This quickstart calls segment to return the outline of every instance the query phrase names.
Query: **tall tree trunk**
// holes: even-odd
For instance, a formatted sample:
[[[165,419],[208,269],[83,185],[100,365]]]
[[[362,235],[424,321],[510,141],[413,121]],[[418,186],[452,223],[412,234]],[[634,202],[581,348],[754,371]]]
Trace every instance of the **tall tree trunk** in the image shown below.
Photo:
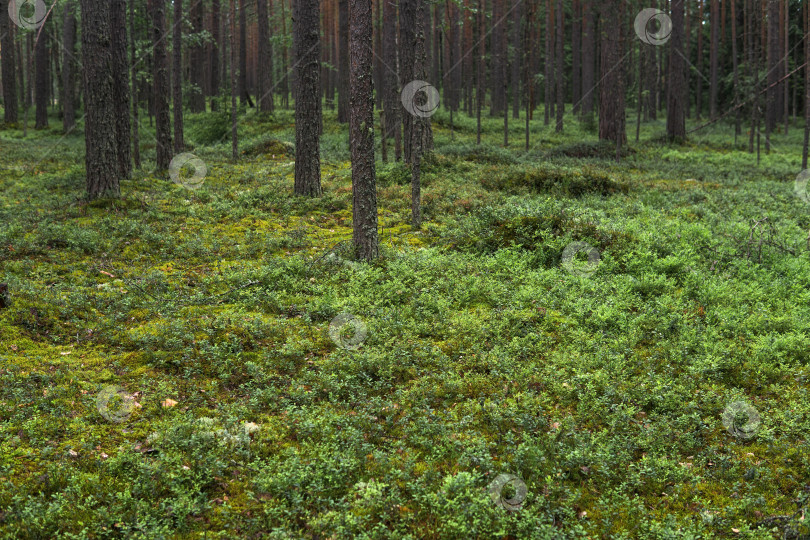
[[[240,106],[247,104],[250,108],[254,106],[247,83],[247,25],[245,4],[245,0],[239,0],[239,78]]]
[[[349,27],[348,0],[338,0],[339,38],[339,55],[338,78],[338,122],[343,123],[349,122]]]
[[[400,162],[402,153],[401,134],[401,116],[400,111],[401,107],[398,88],[398,61],[396,37],[397,5],[397,0],[383,0],[383,49],[384,63],[386,67],[383,78],[384,107],[385,115],[385,137],[395,137],[395,159]]]
[[[374,151],[374,111],[372,69],[372,14],[371,3],[367,0],[349,0],[351,67],[350,76],[351,102],[350,127],[353,203],[353,240],[356,254],[360,259],[371,261],[379,256],[379,242],[377,228],[377,208]]]
[[[18,119],[18,111],[19,107],[17,95],[17,87],[15,59],[14,26],[8,15],[8,3],[12,0],[0,0],[0,49],[2,53],[0,71],[3,83],[4,122],[9,123],[16,123]]]
[[[110,37],[111,35],[113,82],[113,96],[115,113],[117,156],[119,179],[125,179],[130,177],[132,172],[131,145],[129,67],[127,61],[127,19],[126,0],[109,0],[111,4]]]
[[[553,68],[554,48],[552,40],[552,0],[546,0],[545,33],[544,77],[544,125],[549,125],[550,121],[553,95]]]
[[[400,87],[404,89],[406,85],[414,80],[416,13],[416,3],[420,0],[399,0],[400,34],[399,50],[400,54]],[[414,117],[410,114],[402,115],[403,123],[403,148],[405,161],[410,163],[413,144],[412,130]]]
[[[804,69],[805,79],[805,96],[804,111],[805,115],[804,140],[802,158],[802,170],[808,169],[808,154],[810,150],[810,38],[810,8],[810,4],[804,3],[803,7],[804,13],[804,32],[805,36],[804,43],[804,59],[805,65]]]
[[[230,59],[229,63],[230,69],[231,125],[232,158],[235,162],[238,158],[238,132],[237,109],[237,96],[239,92],[237,77],[237,64],[238,60],[236,31],[237,33],[236,12],[236,0],[230,0],[229,25],[229,37]]]
[[[191,31],[195,38],[194,44],[190,48],[189,52],[190,64],[190,77],[191,87],[189,103],[191,112],[196,113],[205,112],[206,108],[204,92],[203,93],[204,81],[204,49],[202,43],[202,37],[204,14],[203,0],[189,0],[192,2],[190,16],[192,26]]]
[[[178,154],[184,151],[183,99],[182,82],[182,31],[183,9],[183,0],[172,0],[174,7],[172,50],[173,56],[172,66],[173,78],[173,105],[174,127],[174,153]]]
[[[492,23],[493,27],[492,32],[492,61],[491,70],[492,92],[491,109],[490,114],[494,116],[499,116],[503,111],[506,104],[505,86],[503,78],[504,70],[504,65],[507,61],[505,54],[505,32],[506,20],[504,16],[504,4],[505,0],[492,0]]]
[[[478,0],[477,20],[478,36],[478,62],[476,86],[476,110],[477,126],[476,130],[477,136],[477,144],[481,145],[481,113],[485,103],[486,72],[485,51],[485,40],[483,39],[484,31],[484,0]]]
[[[373,82],[376,90],[375,95],[376,109],[382,109],[382,92],[379,91],[382,89],[382,65],[381,30],[382,26],[381,15],[381,4],[383,0],[372,0],[374,9],[373,48],[373,62],[374,78]]]
[[[268,15],[267,6],[267,0],[257,0],[258,36],[258,103],[260,111],[265,112],[273,112],[274,108],[273,93],[273,83],[272,79],[273,69],[273,58],[270,40]]]
[[[154,103],[156,134],[156,156],[157,170],[162,173],[168,170],[172,156],[172,145],[169,106],[170,89],[168,67],[168,60],[165,37],[165,6],[166,0],[149,0],[152,13],[152,39],[153,59]]]
[[[582,77],[582,112],[583,116],[591,116],[593,112],[595,97],[595,58],[596,50],[594,5],[590,0],[585,0],[583,6],[583,12]]]
[[[85,102],[86,184],[88,198],[92,200],[101,197],[116,197],[120,195],[116,141],[115,107],[114,103],[115,95],[113,85],[113,52],[110,38],[111,12],[112,4],[107,0],[81,0],[81,23],[82,57]]]
[[[737,15],[736,8],[737,0],[731,0],[731,22],[732,44],[733,77],[734,95],[735,117],[735,147],[737,142],[737,138],[741,133],[741,122],[742,116],[739,108],[739,71],[738,48],[737,23]]]
[[[321,121],[320,54],[320,25],[319,0],[294,0],[293,7],[294,55],[296,62],[295,109],[296,147],[294,194],[314,197],[322,194],[320,174],[320,156],[319,137]],[[371,76],[370,64],[367,75]],[[369,3],[369,18],[371,8]]]
[[[783,93],[783,109],[784,115],[785,135],[789,135],[789,93],[790,79],[788,78],[789,68],[789,58],[791,54],[789,43],[789,16],[790,8],[788,0],[784,0],[783,7],[784,14],[780,21],[783,23],[783,36],[784,50],[782,64],[782,78],[784,79],[782,83]]]
[[[623,44],[622,40],[623,30],[623,0],[602,0],[601,5],[601,63],[599,122],[599,140],[607,140],[622,144],[626,143],[625,122],[625,95],[623,69]]]
[[[512,40],[513,56],[511,61],[512,79],[512,104],[513,108],[512,112],[513,118],[518,119],[519,117],[521,101],[520,84],[521,52],[522,54],[521,39],[524,35],[521,31],[521,22],[524,17],[523,0],[513,0],[512,9]]]
[[[768,65],[766,119],[766,152],[770,152],[770,139],[771,135],[776,128],[780,112],[778,97],[779,97],[779,89],[778,85],[779,77],[780,53],[779,26],[779,0],[768,0],[768,50],[767,59]]]
[[[290,86],[288,74],[289,74],[288,48],[285,44],[282,48],[282,62],[283,76],[281,80],[282,106],[289,109],[289,100]],[[282,30],[285,41],[287,38],[287,17],[285,9],[287,0],[280,0],[282,15]]]
[[[563,132],[564,98],[565,98],[564,85],[564,52],[563,48],[564,40],[564,17],[562,0],[557,0],[556,19],[556,86],[556,132]]]
[[[76,30],[77,21],[74,13],[75,7],[73,0],[69,0],[65,4],[63,22],[63,29],[62,52],[63,56],[62,67],[62,86],[63,128],[64,133],[68,133],[75,128],[75,52]],[[11,46],[8,50],[13,51]],[[3,48],[4,53],[7,50]],[[4,76],[4,85],[6,80]]]
[[[214,112],[218,111],[220,87],[220,65],[219,58],[221,45],[220,22],[220,0],[212,0],[212,9],[211,13],[212,29],[212,39],[210,57],[210,81],[211,103],[211,111]]]
[[[130,0],[130,6],[129,17],[130,24],[129,28],[130,36],[130,51],[132,111],[132,153],[134,165],[140,169],[141,165],[139,127],[139,109],[136,52],[135,42],[136,38],[135,23],[135,0]]]
[[[667,112],[667,135],[670,140],[686,139],[685,118],[685,109],[688,89],[685,82],[685,73],[687,68],[683,54],[683,44],[685,35],[684,22],[684,0],[672,0],[671,8],[672,30],[671,38],[669,45],[671,51],[669,59],[669,94]]]
[[[711,36],[710,67],[710,118],[716,121],[718,112],[718,105],[719,65],[718,67],[720,25],[719,0],[710,0],[711,4]]]
[[[581,36],[582,18],[580,0],[573,0],[572,7],[573,11],[572,32],[572,90],[573,112],[575,115],[579,112],[581,105],[581,68],[580,64],[581,56]]]
[[[698,76],[695,78],[697,83],[696,96],[696,118],[700,121],[702,114],[702,94],[704,77],[703,72],[703,44],[704,0],[698,0],[698,11],[697,32],[697,66]]]
[[[50,25],[46,19],[39,28],[35,44],[35,63],[36,67],[35,78],[35,86],[36,120],[35,129],[43,129],[48,127],[48,109],[47,111],[49,96],[49,57]]]
[[[414,117],[413,130],[412,161],[411,170],[412,174],[411,181],[411,221],[413,229],[420,229],[422,224],[421,201],[421,159],[423,152],[432,149],[432,134],[430,130],[430,121],[429,116]],[[414,54],[414,79],[423,81],[427,76],[426,40],[425,36],[429,23],[428,16],[428,9],[425,3],[420,2],[416,4],[416,20]]]

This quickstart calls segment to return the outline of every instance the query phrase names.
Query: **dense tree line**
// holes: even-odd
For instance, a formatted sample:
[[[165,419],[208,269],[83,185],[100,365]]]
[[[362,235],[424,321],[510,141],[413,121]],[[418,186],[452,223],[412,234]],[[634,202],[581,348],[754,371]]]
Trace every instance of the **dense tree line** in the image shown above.
[[[790,129],[790,117],[810,119],[809,4],[798,0],[459,0],[371,0],[225,0],[59,0],[33,27],[12,19],[16,0],[0,0],[0,77],[5,123],[28,125],[29,109],[34,108],[35,129],[48,128],[49,108],[59,112],[65,133],[84,122],[87,147],[87,188],[90,198],[118,192],[118,182],[140,164],[141,116],[145,114],[156,143],[156,169],[166,171],[173,156],[184,151],[184,114],[222,111],[229,96],[234,159],[238,156],[236,123],[247,108],[270,115],[278,108],[295,107],[296,128],[295,194],[320,196],[319,142],[322,108],[336,109],[338,121],[349,124],[357,204],[373,207],[375,138],[394,147],[393,159],[404,159],[413,167],[414,225],[419,226],[419,159],[433,146],[429,115],[411,115],[401,104],[401,93],[411,80],[425,80],[439,90],[452,127],[456,114],[479,116],[483,113],[504,118],[504,145],[508,146],[508,119],[525,119],[527,149],[531,143],[529,126],[541,104],[543,123],[562,133],[569,103],[575,119],[590,125],[598,121],[598,138],[617,145],[617,157],[627,141],[627,120],[635,114],[637,140],[640,123],[666,117],[666,136],[672,141],[687,139],[686,119],[703,121],[694,131],[721,120],[734,122],[736,138],[747,132],[749,152],[771,149],[773,135]],[[375,240],[355,234],[366,258],[376,254]],[[376,228],[376,222],[359,215],[358,228]],[[375,131],[375,110],[381,110],[382,129]]]

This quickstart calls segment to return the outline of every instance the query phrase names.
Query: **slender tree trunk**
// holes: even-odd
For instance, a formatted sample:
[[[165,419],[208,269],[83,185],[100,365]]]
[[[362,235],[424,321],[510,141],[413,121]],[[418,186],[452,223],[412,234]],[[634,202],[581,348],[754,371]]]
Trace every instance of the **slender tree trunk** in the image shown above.
[[[513,54],[511,66],[512,74],[512,104],[513,108],[512,112],[513,118],[518,119],[520,115],[521,95],[520,91],[521,57],[522,52],[521,41],[523,34],[521,31],[521,23],[524,18],[524,4],[523,0],[513,0],[512,9],[512,38]]]
[[[141,168],[140,144],[139,133],[139,110],[138,87],[135,39],[136,41],[135,18],[135,0],[130,0],[129,8],[130,24],[129,30],[130,34],[130,55],[132,110],[132,154],[135,167]]]
[[[282,103],[285,108],[289,108],[289,95],[290,91],[289,76],[288,78],[289,71],[288,67],[289,63],[288,58],[288,48],[286,45],[282,47],[282,58],[284,75],[281,80]],[[282,31],[286,40],[287,37],[287,16],[285,10],[286,0],[280,0],[282,15]]]
[[[623,45],[622,41],[623,29],[623,0],[604,0],[601,4],[601,70],[599,120],[599,140],[609,140],[621,145],[626,142],[625,123],[625,94],[623,70]]]
[[[805,97],[804,110],[805,116],[804,139],[802,158],[802,170],[808,169],[808,153],[810,149],[810,38],[810,8],[810,4],[804,3],[803,7],[804,13],[804,32],[805,36],[804,43],[804,59],[805,65],[804,69],[805,79]]]
[[[593,3],[589,0],[585,0],[583,8],[583,50],[582,73],[582,112],[583,116],[591,116],[593,112],[595,97],[595,52],[596,48],[595,33],[595,19]]]
[[[544,125],[549,125],[551,114],[552,93],[553,71],[553,63],[552,58],[554,58],[552,35],[552,15],[551,4],[552,0],[546,0],[545,35],[544,79]]]
[[[399,50],[400,56],[400,87],[404,89],[406,85],[414,80],[415,33],[416,25],[416,3],[420,0],[399,0],[400,34]],[[405,162],[411,163],[411,152],[413,144],[413,137],[412,130],[414,117],[410,114],[402,115],[403,123],[403,145]]]
[[[190,16],[192,26],[191,33],[195,36],[196,40],[189,50],[190,68],[190,77],[191,87],[189,103],[191,112],[196,113],[206,112],[206,107],[205,98],[203,90],[204,84],[204,51],[201,38],[203,29],[204,11],[203,0],[189,0],[192,2]]]
[[[581,68],[580,64],[581,56],[581,29],[582,23],[581,6],[579,0],[573,0],[572,5],[573,12],[572,31],[572,90],[573,112],[575,115],[579,112],[581,105]]]
[[[76,31],[77,22],[74,11],[75,7],[73,0],[65,3],[63,23],[63,29],[62,52],[63,56],[62,67],[62,82],[63,130],[67,134],[75,128],[75,61],[74,57],[75,53]],[[12,46],[8,50],[13,52]],[[4,18],[0,13],[0,19]],[[4,78],[4,83],[8,80]],[[4,46],[3,51],[7,50]]]
[[[719,9],[719,0],[710,0],[711,4],[711,33],[710,70],[710,118],[716,121],[718,113],[718,99],[719,69],[718,65],[719,49],[720,20]]]
[[[563,120],[565,107],[564,70],[564,17],[562,0],[557,0],[556,19],[556,86],[556,132],[560,133],[563,132]]]
[[[18,111],[19,107],[17,95],[17,87],[15,59],[14,28],[8,16],[8,3],[12,0],[0,0],[0,49],[2,53],[0,71],[3,83],[4,122],[9,123],[16,123],[18,119]]]
[[[415,117],[413,125],[412,164],[411,168],[412,176],[411,181],[412,217],[411,221],[413,229],[420,229],[422,224],[421,201],[421,155],[432,146],[432,136],[429,132],[429,117]],[[426,30],[429,26],[428,15],[428,10],[425,4],[421,2],[416,4],[416,20],[414,54],[414,79],[423,80],[427,77],[426,38],[425,40]]]
[[[116,128],[116,136],[118,171],[119,179],[125,179],[130,177],[132,172],[130,107],[129,67],[127,61],[127,19],[126,0],[109,0],[111,4],[111,12],[110,30],[113,67],[113,94]]]
[[[349,122],[349,44],[349,21],[348,4],[349,0],[338,0],[339,38],[339,55],[338,78],[338,122],[343,123]]]
[[[272,79],[273,71],[273,58],[271,46],[267,5],[267,0],[257,0],[258,36],[258,87],[257,98],[260,111],[265,112],[273,112],[274,108],[273,93],[273,83]]]
[[[212,27],[212,38],[210,58],[210,73],[211,111],[215,112],[219,110],[220,79],[220,66],[219,59],[221,43],[220,24],[220,0],[212,0],[212,9],[211,13]]]
[[[295,175],[294,194],[315,197],[322,195],[320,173],[320,156],[319,137],[321,120],[320,57],[320,25],[319,0],[294,0],[293,5],[294,56],[296,61],[295,108],[296,146]],[[373,125],[373,106],[368,122]],[[370,17],[371,7],[369,2],[369,32],[371,23]],[[371,68],[369,64],[367,76],[371,77]],[[370,79],[367,84],[371,85]]]
[[[230,59],[229,63],[230,69],[231,116],[232,158],[235,162],[238,158],[238,135],[237,106],[237,97],[239,90],[237,72],[237,50],[236,33],[237,29],[236,16],[236,0],[230,0],[229,29],[229,37]]]
[[[504,72],[504,66],[507,62],[505,49],[506,37],[505,29],[506,23],[504,5],[505,0],[493,0],[492,41],[492,77],[493,91],[491,103],[491,115],[498,116],[502,113],[506,105],[505,81],[503,80]]]
[[[686,65],[683,54],[683,44],[685,36],[684,21],[684,0],[672,0],[671,9],[672,30],[671,39],[668,44],[671,49],[669,61],[669,94],[667,112],[667,135],[670,140],[682,140],[686,138],[685,117],[685,107],[687,100],[687,90],[685,79]]]
[[[165,6],[166,0],[150,0],[152,15],[152,31],[154,98],[155,121],[156,131],[156,154],[157,170],[161,172],[168,170],[172,155],[171,124],[169,110],[169,101],[170,89],[165,34]]]
[[[483,39],[484,29],[484,0],[478,0],[478,11],[477,15],[478,27],[478,60],[476,98],[476,112],[477,126],[476,130],[477,136],[477,144],[481,145],[481,133],[482,129],[481,120],[481,113],[486,98],[485,93],[486,82],[485,81],[486,66],[485,59],[485,40]]]
[[[116,133],[113,76],[113,57],[112,44],[110,39],[111,11],[112,3],[106,0],[81,0],[81,23],[82,57],[85,102],[86,184],[88,198],[92,200],[101,197],[116,197],[120,195],[116,141]]]
[[[36,67],[35,78],[35,86],[36,120],[35,129],[43,129],[48,127],[48,117],[49,83],[49,57],[50,25],[47,18],[39,28],[35,43],[35,63]]]
[[[174,126],[174,153],[178,154],[184,151],[183,99],[182,82],[182,31],[183,9],[183,0],[172,0],[174,7],[173,34],[172,47],[173,59],[172,63],[173,83],[173,104]]]
[[[697,32],[697,66],[698,76],[695,78],[697,83],[696,96],[696,118],[700,121],[702,114],[702,97],[703,81],[704,77],[703,72],[703,32],[704,10],[704,0],[698,0],[698,11]]]
[[[239,0],[239,78],[240,106],[246,105],[252,108],[254,104],[251,97],[247,82],[247,24],[245,4],[245,0]]]
[[[778,83],[779,79],[780,51],[779,28],[779,0],[768,0],[768,50],[767,59],[768,65],[767,90],[766,123],[766,152],[770,152],[770,137],[776,128],[780,112],[778,99],[779,95]]]
[[[353,238],[356,254],[360,259],[371,261],[379,256],[379,242],[377,228],[377,208],[374,151],[374,111],[372,69],[372,12],[371,3],[367,0],[349,0],[351,67],[350,73],[351,109],[350,117],[353,206]]]
[[[398,60],[396,36],[397,20],[397,0],[383,0],[383,50],[385,69],[383,79],[384,86],[382,90],[384,94],[385,128],[384,137],[395,137],[395,160],[400,162],[402,155],[401,126],[400,112],[401,106],[398,87]]]
[[[782,18],[783,26],[784,53],[782,63],[783,93],[783,103],[785,135],[789,135],[789,95],[790,79],[788,78],[789,68],[789,60],[791,52],[789,45],[789,14],[790,8],[788,0],[785,0],[783,5],[784,15]]]
[[[374,9],[373,36],[373,62],[374,78],[373,82],[376,90],[375,95],[375,102],[377,110],[382,108],[382,94],[381,90],[383,86],[382,81],[382,49],[381,44],[382,40],[381,35],[382,24],[381,17],[381,4],[383,0],[372,0]]]

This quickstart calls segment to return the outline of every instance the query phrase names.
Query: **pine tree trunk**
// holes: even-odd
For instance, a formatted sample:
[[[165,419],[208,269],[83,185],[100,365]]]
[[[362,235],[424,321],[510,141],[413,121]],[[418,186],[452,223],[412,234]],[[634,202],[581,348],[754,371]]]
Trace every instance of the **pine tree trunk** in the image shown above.
[[[108,0],[111,4],[111,12],[110,31],[112,52],[113,94],[116,128],[116,136],[118,171],[119,179],[125,179],[130,177],[132,172],[131,146],[129,67],[127,61],[127,51],[126,0]]]
[[[43,129],[48,127],[48,118],[49,82],[49,55],[50,25],[47,18],[37,32],[35,44],[35,86],[36,120],[35,129]]]
[[[524,17],[523,0],[513,0],[512,11],[512,40],[513,56],[511,60],[512,112],[513,118],[518,119],[520,115],[521,97],[520,89],[521,47],[521,39],[523,35],[521,28],[521,23]]]
[[[770,152],[770,138],[776,127],[780,113],[779,102],[779,89],[778,85],[779,77],[780,53],[779,26],[779,0],[768,0],[768,51],[767,56],[768,72],[767,83],[768,87],[767,92],[766,119],[766,152]]]
[[[130,19],[130,24],[129,28],[130,36],[130,55],[132,111],[132,153],[134,165],[140,169],[141,165],[139,127],[139,109],[136,52],[135,42],[136,38],[135,25],[135,0],[130,0],[130,9],[129,13]]]
[[[710,0],[711,4],[711,37],[710,66],[710,117],[713,121],[717,118],[718,110],[718,99],[719,69],[718,65],[719,49],[720,20],[719,13],[719,0]]]
[[[583,7],[583,42],[582,47],[583,51],[582,58],[582,116],[591,116],[593,112],[595,97],[595,59],[596,51],[594,6],[591,0],[585,0]]]
[[[157,170],[161,172],[167,171],[172,157],[172,150],[171,127],[169,107],[170,88],[165,35],[165,6],[166,0],[149,0],[152,13],[152,38],[153,58],[154,104],[156,135],[156,156]]]
[[[704,76],[703,73],[703,31],[704,9],[704,0],[698,0],[698,7],[697,36],[697,67],[698,75],[695,79],[697,84],[696,95],[696,118],[700,121],[702,114],[702,93]]]
[[[685,36],[684,21],[684,0],[672,0],[671,9],[672,31],[671,38],[668,44],[671,50],[669,61],[669,94],[667,112],[667,135],[670,140],[682,140],[686,138],[685,117],[685,109],[688,89],[685,80],[685,74],[687,67],[683,54],[683,44]]]
[[[235,162],[238,158],[238,135],[237,106],[237,97],[239,93],[237,70],[237,42],[236,33],[237,29],[236,16],[236,0],[230,0],[229,27],[229,38],[230,58],[229,62],[231,105],[231,126],[232,158]]]
[[[556,19],[556,111],[556,132],[560,133],[563,132],[564,102],[565,95],[564,88],[564,52],[563,48],[564,44],[564,17],[562,0],[557,0]]]
[[[732,44],[733,77],[735,114],[735,146],[737,141],[737,137],[741,134],[741,118],[742,120],[741,110],[738,108],[739,104],[739,71],[738,48],[737,23],[737,15],[736,8],[737,0],[731,0],[731,22]]]
[[[572,7],[573,11],[572,32],[572,90],[573,112],[575,115],[579,112],[581,105],[581,68],[580,64],[581,56],[581,33],[582,21],[581,8],[579,0],[573,0]]]
[[[544,75],[544,125],[549,125],[551,114],[551,103],[553,98],[552,93],[553,69],[552,71],[554,53],[553,55],[552,39],[551,0],[546,0],[545,35]]]
[[[205,97],[203,92],[204,82],[204,51],[201,40],[201,33],[203,29],[204,10],[203,5],[203,0],[189,0],[193,2],[191,8],[190,17],[192,26],[191,32],[197,39],[196,43],[190,47],[189,53],[190,61],[190,80],[191,84],[190,99],[189,103],[191,112],[196,113],[205,112],[206,108]]]
[[[481,145],[481,133],[482,129],[481,118],[481,113],[485,103],[486,72],[485,51],[485,40],[483,39],[484,29],[484,0],[478,0],[477,26],[478,28],[478,62],[476,86],[476,112],[477,126],[476,130],[477,136],[477,144]]]
[[[395,137],[395,160],[400,162],[402,155],[400,102],[398,86],[398,60],[396,36],[397,6],[397,0],[383,0],[383,52],[386,68],[383,78],[384,85],[382,91],[384,95],[385,127],[385,137]]]
[[[349,21],[348,4],[349,0],[338,0],[339,40],[338,92],[338,122],[343,123],[348,123],[350,114],[349,107]]]
[[[377,228],[377,207],[374,150],[374,111],[372,69],[372,12],[371,3],[367,0],[349,0],[351,66],[349,87],[351,92],[350,137],[352,173],[353,207],[353,241],[357,257],[370,262],[379,256],[379,242]]]
[[[414,80],[415,31],[416,23],[416,3],[420,0],[400,0],[399,5],[400,35],[399,47],[400,57],[400,88],[404,88],[408,84]],[[413,116],[409,114],[403,114],[403,150],[405,161],[411,163],[411,150],[413,146],[412,128],[413,124]]]
[[[254,107],[247,84],[247,24],[245,4],[245,0],[239,0],[239,77],[238,75],[240,98],[240,106],[245,106]]]
[[[263,112],[273,112],[274,108],[273,91],[273,59],[271,46],[267,5],[267,0],[257,0],[258,36],[258,67],[257,71],[258,83],[258,88],[257,95],[259,110]]]
[[[211,111],[215,112],[219,110],[219,94],[221,89],[220,74],[220,65],[219,58],[221,45],[220,22],[220,0],[212,0],[212,13],[211,17],[212,23],[212,39],[210,57],[210,77]]]
[[[182,79],[182,29],[183,7],[183,0],[173,0],[174,9],[172,50],[173,96],[174,140],[174,154],[181,154],[184,150],[183,102]]]
[[[805,118],[804,139],[802,158],[802,170],[808,169],[808,154],[810,150],[810,41],[805,36],[804,44],[804,59],[805,65],[804,69],[805,79],[805,93],[804,114]],[[810,4],[804,3],[803,7],[804,13],[804,32],[806,36],[810,35]]]
[[[624,79],[622,66],[623,60],[622,42],[623,28],[623,0],[602,0],[601,5],[601,63],[599,122],[599,140],[609,140],[622,145],[626,142],[625,123],[625,96]]]
[[[62,52],[63,56],[62,67],[62,87],[63,129],[64,133],[68,133],[74,129],[75,125],[75,53],[76,31],[77,22],[74,11],[75,7],[73,0],[69,0],[64,6]],[[13,46],[9,50],[13,52]],[[4,52],[8,49],[3,48]]]
[[[111,10],[112,4],[107,0],[81,0],[81,23],[82,57],[85,102],[86,184],[88,198],[92,200],[101,197],[118,197],[120,194],[116,145],[116,133],[113,79],[113,52],[110,38]]]
[[[13,24],[8,17],[8,4],[11,0],[0,0],[0,49],[2,53],[0,71],[3,83],[4,122],[9,123],[16,123],[18,119],[18,113],[19,105],[17,95],[17,87],[15,59],[14,32]],[[75,18],[74,20],[74,40],[75,38]]]
[[[293,6],[294,57],[296,62],[295,107],[296,147],[294,194],[315,197],[322,195],[320,173],[320,156],[319,137],[321,121],[320,48],[320,25],[319,0],[294,0]],[[369,77],[372,70],[369,65]]]

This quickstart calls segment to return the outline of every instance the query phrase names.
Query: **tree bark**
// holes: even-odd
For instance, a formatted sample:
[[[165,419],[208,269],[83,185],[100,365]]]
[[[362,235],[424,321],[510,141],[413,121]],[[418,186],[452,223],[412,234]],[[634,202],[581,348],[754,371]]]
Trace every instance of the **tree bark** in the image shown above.
[[[557,0],[556,19],[556,47],[555,45],[556,56],[556,132],[560,133],[563,132],[563,127],[565,105],[564,80],[564,17],[562,0]]]
[[[254,106],[247,84],[247,25],[245,4],[245,0],[239,0],[239,79],[240,105],[243,106],[246,104],[250,107]]]
[[[374,111],[372,71],[372,14],[371,3],[367,0],[349,0],[351,66],[350,73],[351,104],[350,125],[350,139],[352,164],[353,214],[353,238],[356,254],[360,259],[371,261],[379,256],[379,242],[377,228],[377,207],[374,150]]]
[[[17,87],[15,59],[14,29],[8,15],[8,4],[10,0],[0,0],[0,49],[2,53],[0,72],[3,84],[4,123],[16,123],[18,119],[18,111],[19,105],[17,95]]]
[[[129,68],[127,61],[127,47],[126,0],[107,0],[111,2],[110,22],[111,44],[112,49],[113,93],[116,129],[117,158],[119,179],[125,179],[130,177],[132,172],[131,144]]]
[[[48,127],[48,105],[50,84],[49,83],[49,56],[50,26],[47,17],[39,28],[36,36],[35,49],[35,88],[36,120],[35,129],[43,129]]]
[[[805,65],[804,69],[805,79],[805,100],[804,109],[805,117],[804,140],[802,158],[802,170],[808,169],[808,153],[810,150],[810,41],[805,36],[804,44],[804,49]],[[804,3],[803,7],[804,13],[804,32],[806,36],[810,35],[810,4]]]
[[[194,44],[190,46],[189,54],[190,62],[190,78],[191,86],[189,100],[190,111],[194,113],[200,113],[206,111],[205,97],[203,92],[204,82],[204,49],[202,44],[201,35],[203,28],[204,11],[203,4],[203,0],[190,0],[192,3],[190,12],[191,28],[191,32],[195,39]]]
[[[273,112],[274,108],[272,75],[273,73],[273,58],[270,40],[269,24],[267,6],[267,0],[257,0],[258,34],[258,100],[259,110],[263,112]]]
[[[76,26],[77,22],[74,11],[75,7],[73,0],[69,0],[64,6],[62,52],[63,56],[62,67],[62,95],[63,119],[63,133],[68,133],[75,128],[75,59]],[[4,77],[4,85],[7,78]],[[13,47],[9,50],[13,51]]]
[[[294,0],[293,5],[293,18],[294,52],[296,62],[295,111],[296,145],[295,176],[294,192],[298,195],[316,197],[322,194],[320,174],[320,160],[319,137],[321,121],[320,58],[320,25],[319,0]],[[371,70],[369,66],[369,78]]]
[[[577,115],[581,106],[581,69],[580,63],[581,59],[581,35],[582,21],[581,6],[579,0],[573,0],[572,7],[573,11],[572,30],[572,91],[573,113]]]
[[[779,93],[778,83],[779,79],[780,50],[779,29],[779,0],[768,0],[768,48],[767,59],[768,65],[766,119],[766,152],[770,152],[770,136],[776,128],[780,112],[778,99]]]
[[[416,22],[416,3],[420,0],[400,0],[399,5],[400,29],[400,41],[399,45],[400,59],[400,88],[403,88],[414,79],[415,36]],[[411,151],[413,144],[412,130],[414,117],[410,114],[403,114],[403,146],[405,162],[411,163]]]
[[[583,7],[583,28],[582,61],[582,112],[583,116],[588,116],[593,115],[595,86],[595,53],[596,49],[595,32],[595,23],[594,8],[591,0],[585,0]]]
[[[152,39],[153,59],[154,103],[156,134],[156,156],[157,170],[162,173],[168,170],[172,156],[171,126],[169,108],[169,101],[170,89],[165,34],[165,0],[149,0],[152,13]]]
[[[134,165],[139,168],[141,167],[139,131],[139,111],[138,88],[135,39],[136,38],[135,25],[135,0],[130,0],[130,25],[129,29],[130,33],[130,54],[132,113],[132,153]]]
[[[499,116],[503,111],[506,104],[506,95],[504,82],[503,78],[504,74],[504,65],[507,61],[505,57],[506,52],[504,49],[506,20],[504,17],[504,11],[503,4],[505,0],[492,0],[492,39],[491,43],[492,51],[491,74],[492,94],[490,114],[493,116]]]
[[[704,10],[704,0],[698,0],[698,19],[696,27],[697,27],[697,67],[698,75],[695,79],[697,84],[696,93],[696,118],[700,121],[702,114],[702,95],[704,75],[703,74],[703,32]]]
[[[711,32],[710,71],[710,119],[716,120],[718,112],[718,101],[719,69],[718,65],[719,49],[720,20],[719,9],[719,0],[710,0],[711,4]]]
[[[236,0],[230,0],[229,25],[230,71],[231,117],[231,128],[232,158],[235,162],[238,158],[238,132],[237,109],[237,96],[239,92],[237,78],[237,61],[236,24]]]
[[[219,59],[221,43],[220,26],[220,0],[212,0],[212,40],[210,58],[210,77],[211,109],[212,112],[218,111],[219,96],[220,90],[220,66]]]
[[[401,107],[398,86],[398,59],[396,38],[397,0],[383,0],[383,49],[384,63],[386,67],[383,78],[384,86],[382,90],[384,94],[385,128],[385,137],[395,137],[395,160],[400,162],[402,155],[401,128]]]
[[[338,0],[339,38],[339,55],[338,78],[338,122],[343,123],[349,122],[349,23],[348,0]]]
[[[684,0],[672,0],[671,8],[672,32],[669,44],[671,51],[669,61],[669,94],[667,112],[667,135],[670,140],[682,140],[686,138],[685,117],[685,107],[687,99],[687,89],[685,79],[686,65],[683,54],[684,30]]]
[[[520,84],[521,52],[522,54],[521,39],[523,35],[521,31],[521,23],[525,13],[523,0],[513,0],[512,13],[513,18],[512,27],[512,42],[513,54],[511,66],[512,74],[512,112],[513,118],[518,119],[519,117],[521,101]]]
[[[106,0],[81,0],[81,24],[83,76],[85,100],[86,186],[88,198],[92,200],[101,197],[118,197],[120,194],[116,145],[116,133],[113,79],[113,53],[110,35],[111,13],[112,4]]]
[[[174,9],[172,49],[173,55],[172,67],[173,77],[173,105],[174,127],[174,154],[181,154],[184,150],[183,100],[182,81],[182,31],[183,9],[183,0],[173,0]]]
[[[600,90],[599,125],[599,140],[609,140],[623,145],[626,141],[625,124],[625,98],[624,79],[622,66],[623,60],[622,48],[623,22],[623,0],[603,0],[601,16],[601,67]]]

